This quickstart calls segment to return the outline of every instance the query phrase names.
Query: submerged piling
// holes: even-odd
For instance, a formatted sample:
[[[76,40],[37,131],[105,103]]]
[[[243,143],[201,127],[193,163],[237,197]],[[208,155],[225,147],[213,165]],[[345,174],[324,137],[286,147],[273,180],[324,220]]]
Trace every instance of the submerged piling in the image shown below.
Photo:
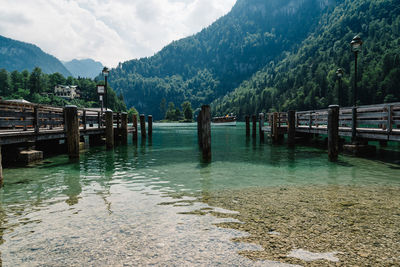
[[[246,129],[246,136],[249,137],[250,137],[250,116],[246,115],[245,117]]]
[[[278,121],[279,119],[278,114],[279,116],[278,112],[274,112],[273,115],[273,117],[272,124],[273,122],[272,129],[273,142],[277,143],[279,139],[278,126]]]
[[[76,106],[71,105],[67,105],[65,108],[66,128],[67,146],[68,150],[69,158],[79,158],[79,149],[80,137],[79,130],[78,111]]]
[[[111,111],[107,111],[105,112],[106,134],[106,148],[108,149],[112,149],[114,146],[114,137],[113,118],[113,112]]]
[[[202,148],[202,115],[201,110],[199,114],[198,113],[197,122],[197,127],[198,139],[198,143],[201,150]]]
[[[153,119],[152,115],[149,115],[148,118],[148,134],[149,138],[152,138],[152,131]]]
[[[203,105],[201,111],[201,132],[202,148],[202,152],[203,160],[208,161],[212,160],[211,159],[211,121],[210,106],[208,105]]]
[[[133,142],[137,142],[138,136],[138,124],[137,115],[135,114],[133,114],[132,118],[134,130],[132,136]]]
[[[120,132],[121,138],[121,143],[125,145],[127,144],[128,132],[128,117],[127,113],[122,113],[121,116],[121,128]]]
[[[338,157],[339,147],[339,106],[337,105],[331,105],[330,107],[329,105],[328,116],[328,156],[330,161],[337,161]]]
[[[142,139],[146,139],[146,131],[145,116],[146,115],[142,114],[140,116],[140,121],[141,135]]]
[[[264,113],[260,113],[259,116],[259,130],[260,142],[264,142],[264,130],[263,132],[264,122],[265,120]]]
[[[257,132],[257,119],[256,115],[252,115],[252,137],[255,138],[256,138]]]
[[[295,145],[296,127],[295,122],[296,124],[296,113],[294,110],[290,110],[289,112],[288,110],[288,144],[291,148],[292,147]]]

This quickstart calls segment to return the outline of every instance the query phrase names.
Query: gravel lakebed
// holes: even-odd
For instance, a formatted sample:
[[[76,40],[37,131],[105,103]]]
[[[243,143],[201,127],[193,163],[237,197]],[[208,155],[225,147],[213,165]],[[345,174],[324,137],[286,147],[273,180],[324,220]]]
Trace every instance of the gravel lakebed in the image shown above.
[[[206,209],[193,211],[188,214],[204,215],[211,214],[217,217],[233,218],[241,222],[225,222],[216,226],[248,232],[248,236],[233,239],[234,242],[241,242],[259,245],[264,249],[257,251],[240,251],[239,254],[253,260],[268,260],[304,266],[400,266],[400,187],[394,186],[372,186],[316,185],[314,186],[296,186],[253,188],[234,190],[224,190],[200,195],[197,199],[211,206],[217,207],[236,212],[224,213]]]

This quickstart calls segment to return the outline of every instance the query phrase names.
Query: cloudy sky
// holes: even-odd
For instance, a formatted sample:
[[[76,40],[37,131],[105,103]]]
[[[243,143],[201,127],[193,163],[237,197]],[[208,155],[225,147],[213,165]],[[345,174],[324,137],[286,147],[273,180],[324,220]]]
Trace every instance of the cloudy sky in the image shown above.
[[[120,62],[135,58],[150,56],[172,41],[196,33],[230,11],[236,0],[96,0],[0,0],[0,35],[10,38],[35,44],[47,52],[62,60],[90,58],[100,61],[107,66],[114,67]]]

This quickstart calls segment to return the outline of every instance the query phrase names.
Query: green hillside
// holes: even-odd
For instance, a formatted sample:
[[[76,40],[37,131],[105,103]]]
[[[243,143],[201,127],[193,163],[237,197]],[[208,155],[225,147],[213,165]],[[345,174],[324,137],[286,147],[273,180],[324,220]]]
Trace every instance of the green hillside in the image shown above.
[[[221,99],[214,101],[213,106],[215,113],[222,113],[233,112],[241,116],[271,110],[304,110],[322,108],[326,108],[329,104],[338,103],[338,81],[335,73],[338,68],[344,68],[344,78],[342,92],[340,92],[340,105],[344,106],[351,105],[354,74],[354,55],[351,51],[349,43],[356,34],[360,35],[364,42],[362,50],[359,56],[359,83],[358,104],[367,104],[400,101],[400,0],[369,0],[346,0],[336,6],[332,12],[325,13],[318,22],[318,26],[297,49],[287,54],[282,60],[269,63],[249,80],[244,82],[233,92]]]
[[[134,106],[144,113],[153,114],[157,120],[164,116],[160,108],[161,101],[174,102],[177,107],[186,100],[190,101],[194,108],[223,96],[232,91],[271,61],[277,61],[285,56],[285,51],[293,51],[317,27],[322,15],[335,7],[337,1],[319,0],[238,0],[230,13],[218,20],[213,24],[196,35],[171,43],[152,57],[129,61],[121,64],[111,71],[109,79],[111,86],[118,92],[122,92],[128,106]]]
[[[32,44],[22,42],[14,40],[1,36],[0,37],[0,69],[4,68],[5,69],[10,72],[15,71],[15,70],[20,72],[25,70],[32,71],[36,67],[41,68],[44,73],[50,74],[58,72],[66,77],[71,76],[71,74],[57,58],[44,52],[38,47]]]

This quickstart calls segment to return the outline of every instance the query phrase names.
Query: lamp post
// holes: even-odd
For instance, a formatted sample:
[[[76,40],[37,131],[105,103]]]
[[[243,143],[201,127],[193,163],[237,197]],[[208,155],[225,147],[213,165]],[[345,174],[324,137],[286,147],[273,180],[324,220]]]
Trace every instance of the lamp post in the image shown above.
[[[105,82],[105,107],[107,112],[108,106],[108,97],[107,90],[108,92],[107,87],[107,78],[109,74],[109,69],[106,67],[104,67],[102,71],[103,76],[104,74]]]
[[[357,137],[357,85],[357,62],[358,54],[361,50],[361,47],[363,43],[360,37],[361,36],[356,35],[352,40],[350,44],[351,46],[352,51],[355,55],[355,69],[354,84],[353,97],[352,118],[352,137],[351,139],[353,144],[358,144]]]
[[[101,106],[101,118],[103,115],[103,107],[104,99],[105,89],[104,85],[97,85],[97,92],[99,96],[99,99],[101,103],[100,108]]]
[[[340,69],[337,69],[336,74],[338,81],[338,89],[337,93],[338,105],[340,106],[342,105],[341,101],[342,103],[342,78],[344,73],[342,68],[338,68]]]
[[[357,64],[358,54],[361,50],[362,45],[363,43],[359,35],[356,35],[352,40],[350,44],[351,46],[352,52],[354,53],[355,57],[355,71],[354,82],[353,101],[353,106],[355,107],[357,104]]]

